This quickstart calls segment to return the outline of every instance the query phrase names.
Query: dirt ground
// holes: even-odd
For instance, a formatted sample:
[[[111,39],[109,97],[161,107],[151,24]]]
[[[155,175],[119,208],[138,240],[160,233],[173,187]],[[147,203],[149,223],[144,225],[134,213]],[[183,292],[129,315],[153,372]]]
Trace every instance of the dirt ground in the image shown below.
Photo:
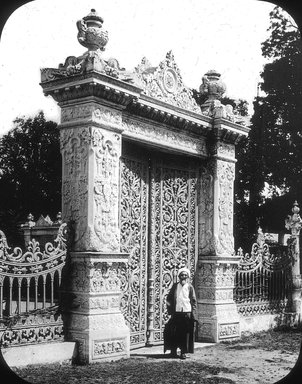
[[[293,368],[298,358],[302,337],[302,332],[297,330],[263,332],[250,336],[244,336],[239,341],[225,342],[201,348],[196,348],[194,354],[190,355],[187,360],[173,359],[164,354],[160,346],[149,348],[150,352],[142,353],[139,349],[132,352],[131,358],[112,362],[100,363],[87,366],[63,365],[58,364],[34,366],[22,368],[13,368],[14,372],[29,383],[57,384],[64,383],[95,384],[99,383],[106,384],[164,384],[168,383],[195,384],[201,383],[216,384],[234,383],[239,384],[265,384],[276,383],[287,375]],[[302,373],[299,373],[299,377],[285,382],[296,383],[302,383]]]

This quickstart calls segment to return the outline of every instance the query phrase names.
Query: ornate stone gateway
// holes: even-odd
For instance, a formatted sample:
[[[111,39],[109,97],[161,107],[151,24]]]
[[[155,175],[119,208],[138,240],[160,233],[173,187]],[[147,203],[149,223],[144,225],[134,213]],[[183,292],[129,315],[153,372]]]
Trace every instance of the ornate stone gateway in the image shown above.
[[[102,360],[129,356],[130,347],[161,342],[166,319],[165,297],[181,266],[188,265],[195,279],[198,301],[199,338],[215,342],[225,338],[240,337],[239,318],[233,298],[234,276],[239,260],[233,250],[233,185],[235,173],[235,144],[248,133],[248,128],[235,122],[241,120],[232,113],[232,106],[223,106],[219,100],[226,89],[217,71],[210,71],[203,77],[200,92],[207,100],[200,107],[192,96],[192,91],[185,86],[172,52],[168,53],[157,67],[153,67],[145,57],[133,71],[125,71],[114,58],[105,59],[102,54],[108,41],[108,33],[102,29],[103,19],[93,11],[77,23],[79,42],[88,49],[81,57],[70,56],[57,68],[44,68],[41,72],[41,84],[45,95],[51,95],[61,106],[61,149],[63,161],[62,184],[62,219],[73,224],[75,233],[72,251],[70,255],[70,278],[66,290],[71,299],[65,313],[66,338],[78,341],[80,363],[90,363]]]
[[[130,329],[130,341],[132,346],[151,344],[162,341],[164,324],[168,319],[165,306],[165,298],[173,283],[177,278],[177,270],[183,266],[189,266],[193,278],[195,273],[197,258],[196,240],[197,236],[197,200],[197,187],[198,161],[187,158],[186,161],[179,156],[147,151],[139,147],[125,143],[124,155],[121,160],[121,197],[120,201],[121,233],[121,250],[130,253],[127,282],[123,288],[122,310]],[[137,157],[133,157],[134,152]]]

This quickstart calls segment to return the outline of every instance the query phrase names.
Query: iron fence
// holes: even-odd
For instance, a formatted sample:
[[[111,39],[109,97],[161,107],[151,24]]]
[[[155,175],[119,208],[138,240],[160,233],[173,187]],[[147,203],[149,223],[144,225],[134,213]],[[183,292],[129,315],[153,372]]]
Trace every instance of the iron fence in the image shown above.
[[[291,289],[292,291],[292,278],[291,274],[292,252],[294,244],[291,241],[288,246],[276,245],[268,245],[264,240],[264,238],[261,229],[258,234],[257,242],[253,244],[250,253],[244,253],[240,248],[237,255],[241,257],[236,275],[235,282],[234,298],[239,312],[242,316],[246,316],[269,313],[279,313],[285,310],[289,304]]]
[[[39,243],[33,238],[27,245],[25,252],[19,247],[11,248],[7,243],[5,234],[0,230],[0,324],[1,346],[21,345],[25,343],[33,343],[57,340],[63,340],[63,323],[61,317],[58,313],[59,296],[62,273],[66,258],[66,239],[67,227],[65,223],[59,227],[57,236],[53,243],[49,242],[45,244],[44,250],[40,249]]]

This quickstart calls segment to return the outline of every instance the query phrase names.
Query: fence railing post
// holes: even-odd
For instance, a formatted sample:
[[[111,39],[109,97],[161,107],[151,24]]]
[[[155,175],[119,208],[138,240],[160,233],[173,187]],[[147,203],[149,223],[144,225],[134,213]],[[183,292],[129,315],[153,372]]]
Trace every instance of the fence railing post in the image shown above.
[[[299,244],[300,230],[302,226],[302,220],[299,214],[300,209],[296,200],[293,205],[292,211],[292,215],[288,215],[288,216],[285,220],[285,228],[291,231],[290,241],[292,260],[292,310],[297,316],[299,321],[301,317],[302,304],[301,306],[302,299],[301,295],[302,289],[301,277],[300,266],[300,253]]]

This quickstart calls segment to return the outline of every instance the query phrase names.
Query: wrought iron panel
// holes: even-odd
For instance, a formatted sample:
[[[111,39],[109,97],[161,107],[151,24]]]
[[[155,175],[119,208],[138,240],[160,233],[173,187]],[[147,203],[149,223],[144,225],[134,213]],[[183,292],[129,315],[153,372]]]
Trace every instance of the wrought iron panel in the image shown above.
[[[0,230],[0,346],[7,347],[18,345],[64,340],[63,323],[61,316],[58,312],[58,298],[62,272],[65,264],[66,256],[67,226],[64,222],[59,229],[54,244],[49,242],[45,244],[44,250],[40,249],[39,243],[33,239],[29,242],[25,251],[18,247],[12,248],[8,246],[5,234]]]
[[[129,261],[127,271],[127,277],[122,286],[123,294],[121,304],[121,308],[127,323],[130,329],[130,342],[132,347],[146,344],[146,335],[147,327],[146,323],[147,309],[147,235],[148,209],[148,162],[143,160],[124,156],[121,160],[120,167],[120,181],[121,185],[120,192],[120,218],[121,240],[121,251],[130,253]]]
[[[292,289],[291,268],[291,249],[284,246],[270,246],[264,242],[264,235],[259,228],[257,242],[253,244],[250,253],[243,253],[242,249],[238,249],[238,254],[241,258],[235,280],[234,298],[237,305],[238,311],[242,316],[249,316],[269,313],[273,314],[282,312],[286,309],[289,303],[290,295]]]
[[[196,233],[197,229],[196,220],[197,216],[196,209],[196,187],[197,173],[195,169],[190,167],[190,165],[182,166],[167,157],[164,157],[160,160],[153,161],[151,169],[150,209],[151,215],[150,252],[149,256],[152,260],[154,272],[154,287],[153,298],[154,302],[152,306],[153,312],[147,316],[153,316],[149,322],[150,326],[151,338],[154,343],[162,341],[164,325],[168,319],[168,315],[166,311],[166,297],[172,285],[177,279],[177,272],[181,267],[186,266],[190,268],[192,278],[194,278],[195,266],[197,257],[196,244]]]

